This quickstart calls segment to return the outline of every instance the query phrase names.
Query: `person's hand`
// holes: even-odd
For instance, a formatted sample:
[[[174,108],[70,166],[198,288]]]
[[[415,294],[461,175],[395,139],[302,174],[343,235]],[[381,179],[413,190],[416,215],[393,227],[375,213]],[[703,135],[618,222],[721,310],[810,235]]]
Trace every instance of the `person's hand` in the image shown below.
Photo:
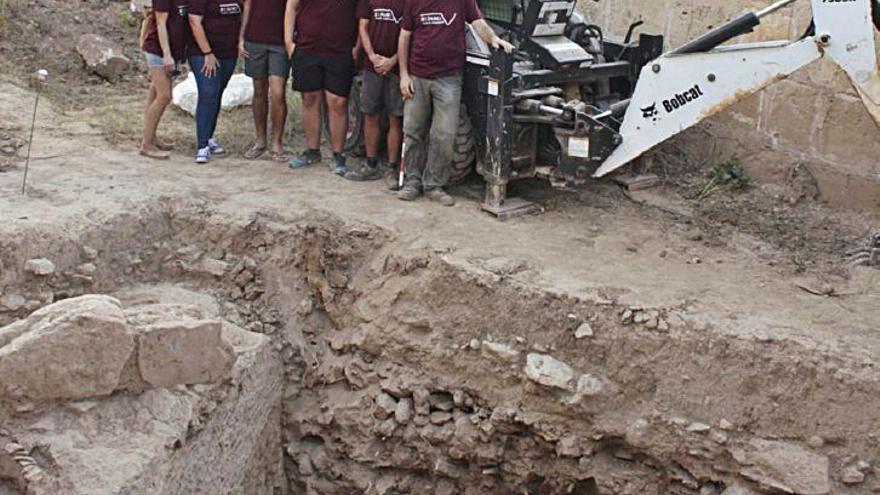
[[[247,59],[249,58],[249,54],[245,46],[245,41],[242,37],[239,41],[238,49],[239,53],[239,54],[242,58]]]
[[[286,42],[286,49],[288,56],[288,58],[292,58],[293,54],[295,50],[295,43],[291,41],[290,42]]]
[[[356,63],[358,60],[359,56],[361,48],[361,47],[356,45],[356,46],[352,48],[352,58]]]
[[[163,63],[165,70],[168,74],[172,74],[176,69],[176,63],[172,55],[165,55],[163,58]]]
[[[379,75],[386,75],[392,72],[397,63],[394,57],[381,57],[382,59],[378,64],[374,63],[374,68]]]
[[[211,78],[215,76],[219,67],[219,63],[215,55],[213,53],[205,56],[204,64],[202,70],[203,75],[209,78]]]
[[[507,53],[512,53],[515,48],[512,44],[505,40],[497,36],[492,39],[491,46],[495,49],[503,49]]]
[[[377,54],[374,53],[373,55],[369,57],[369,59],[374,68],[378,69],[378,68],[386,58],[384,56]]]
[[[400,87],[401,93],[404,99],[411,99],[414,95],[414,84],[411,78],[408,74],[401,74],[400,79]]]

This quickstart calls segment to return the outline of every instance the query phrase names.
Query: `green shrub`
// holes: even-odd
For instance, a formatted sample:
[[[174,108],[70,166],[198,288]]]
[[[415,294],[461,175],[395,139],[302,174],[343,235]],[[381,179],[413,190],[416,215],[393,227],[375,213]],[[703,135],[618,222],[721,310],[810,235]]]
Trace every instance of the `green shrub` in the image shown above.
[[[701,185],[698,199],[704,199],[710,196],[722,188],[730,190],[745,190],[751,183],[751,178],[746,171],[737,157],[734,157],[724,162],[715,165],[710,172],[708,180]]]

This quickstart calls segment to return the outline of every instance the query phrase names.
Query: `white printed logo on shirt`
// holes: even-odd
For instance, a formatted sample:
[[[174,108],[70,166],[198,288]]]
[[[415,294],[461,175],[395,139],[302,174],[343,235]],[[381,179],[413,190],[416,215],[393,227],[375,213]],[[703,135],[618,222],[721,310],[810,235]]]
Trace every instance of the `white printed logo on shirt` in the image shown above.
[[[374,20],[381,21],[394,22],[395,24],[399,24],[401,20],[396,17],[392,9],[384,8],[376,8],[373,12],[373,16]]]
[[[425,13],[420,15],[421,24],[426,26],[431,25],[441,25],[450,26],[455,20],[457,16],[457,13],[454,14],[451,19],[447,20],[443,13]]]
[[[220,15],[237,15],[241,14],[241,6],[237,3],[229,3],[227,4],[219,4]]]

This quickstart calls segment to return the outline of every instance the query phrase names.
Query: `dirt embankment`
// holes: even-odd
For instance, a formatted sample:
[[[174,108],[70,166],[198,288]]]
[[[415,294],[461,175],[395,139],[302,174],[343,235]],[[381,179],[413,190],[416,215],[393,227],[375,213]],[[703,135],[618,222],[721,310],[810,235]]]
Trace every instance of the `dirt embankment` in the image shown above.
[[[529,283],[530,263],[508,258],[474,258],[444,247],[400,239],[383,228],[317,213],[289,216],[266,210],[236,215],[202,202],[172,200],[146,205],[63,235],[52,227],[23,228],[2,250],[4,293],[14,289],[26,301],[38,301],[43,293],[59,299],[87,292],[116,292],[130,286],[164,284],[211,296],[222,320],[272,337],[286,373],[280,418],[287,479],[292,493],[427,493],[664,494],[777,493],[869,493],[878,486],[873,473],[879,376],[870,351],[874,335],[848,336],[835,343],[795,329],[767,333],[743,315],[738,330],[708,323],[698,306],[634,306],[621,294],[578,296]],[[40,276],[21,269],[34,253],[42,253],[57,265],[53,274]],[[83,245],[98,251],[89,277],[82,276]],[[3,315],[5,322],[28,311],[23,308]]]

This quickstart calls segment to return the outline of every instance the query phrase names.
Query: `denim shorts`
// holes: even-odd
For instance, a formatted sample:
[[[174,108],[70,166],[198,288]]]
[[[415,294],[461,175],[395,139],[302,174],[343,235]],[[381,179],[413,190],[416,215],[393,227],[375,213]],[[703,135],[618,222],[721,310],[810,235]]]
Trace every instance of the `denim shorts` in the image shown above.
[[[149,52],[145,52],[145,57],[148,68],[161,68],[165,66],[163,57]]]
[[[148,68],[153,69],[163,68],[165,66],[163,57],[158,55],[153,54],[145,51],[145,57]],[[174,71],[176,73],[171,75],[176,75],[181,68],[180,62],[175,61],[174,66]]]

